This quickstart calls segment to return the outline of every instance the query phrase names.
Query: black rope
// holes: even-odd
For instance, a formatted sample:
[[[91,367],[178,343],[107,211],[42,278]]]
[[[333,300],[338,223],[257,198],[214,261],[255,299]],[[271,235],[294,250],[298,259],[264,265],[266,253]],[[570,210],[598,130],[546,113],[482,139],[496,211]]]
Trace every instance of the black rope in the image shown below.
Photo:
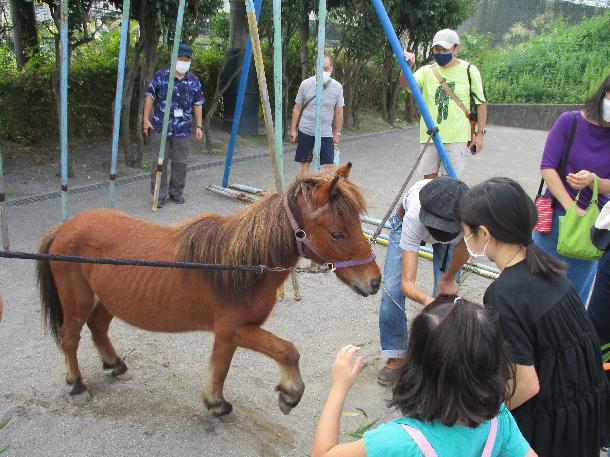
[[[263,265],[254,266],[246,265],[212,264],[162,261],[150,260],[102,258],[78,256],[51,254],[30,253],[15,251],[0,251],[0,258],[10,258],[32,260],[55,261],[69,262],[91,264],[115,265],[134,266],[140,266],[168,268],[215,270],[246,271],[251,271],[260,274],[270,269]]]

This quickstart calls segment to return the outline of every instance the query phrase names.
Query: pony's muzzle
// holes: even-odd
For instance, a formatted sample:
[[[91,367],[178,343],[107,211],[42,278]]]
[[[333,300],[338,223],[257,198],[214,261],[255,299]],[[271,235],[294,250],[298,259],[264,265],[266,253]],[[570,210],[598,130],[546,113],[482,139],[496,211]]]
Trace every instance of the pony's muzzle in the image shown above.
[[[361,296],[366,297],[370,295],[373,295],[377,293],[380,287],[381,277],[373,277],[368,280],[368,284],[366,286],[358,281],[353,281],[351,284],[352,289]]]

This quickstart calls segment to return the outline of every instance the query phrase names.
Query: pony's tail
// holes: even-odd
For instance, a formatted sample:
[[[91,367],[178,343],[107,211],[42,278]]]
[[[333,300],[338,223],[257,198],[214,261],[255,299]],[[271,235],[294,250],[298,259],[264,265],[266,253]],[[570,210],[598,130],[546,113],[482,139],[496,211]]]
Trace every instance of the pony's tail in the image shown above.
[[[60,341],[60,330],[63,323],[63,313],[56,285],[50,265],[50,262],[45,260],[37,260],[37,281],[39,289],[42,308],[43,322],[46,328],[50,328],[53,337],[58,345]],[[47,254],[57,234],[58,225],[48,230],[41,240],[38,252],[41,254]]]

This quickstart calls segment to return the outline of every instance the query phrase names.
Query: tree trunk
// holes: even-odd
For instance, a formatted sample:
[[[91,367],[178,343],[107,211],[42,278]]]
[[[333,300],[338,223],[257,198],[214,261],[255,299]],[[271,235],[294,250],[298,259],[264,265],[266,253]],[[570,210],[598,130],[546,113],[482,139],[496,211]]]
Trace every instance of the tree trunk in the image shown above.
[[[300,52],[301,74],[301,80],[305,80],[309,75],[309,58],[308,51],[309,29],[309,14],[306,10],[306,8],[303,8],[303,12],[299,21],[299,34]]]
[[[230,21],[229,44],[229,49],[245,49],[246,47],[248,36],[248,25],[244,1],[240,0],[230,0]]]
[[[398,93],[398,78],[394,74],[395,65],[393,52],[390,46],[386,44],[383,65],[382,101],[382,117],[384,121],[393,126],[396,108],[395,105]]]
[[[10,10],[13,23],[13,31],[14,49],[16,57],[17,68],[20,72],[28,60],[30,54],[39,52],[36,19],[33,1],[19,0],[10,0]]]

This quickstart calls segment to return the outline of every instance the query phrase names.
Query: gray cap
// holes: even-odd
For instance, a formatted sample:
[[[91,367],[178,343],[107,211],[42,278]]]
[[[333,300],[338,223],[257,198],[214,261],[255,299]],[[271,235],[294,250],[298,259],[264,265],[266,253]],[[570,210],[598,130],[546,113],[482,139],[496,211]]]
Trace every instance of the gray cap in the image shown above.
[[[420,191],[419,196],[421,207],[419,216],[420,222],[426,226],[450,233],[456,233],[461,232],[461,227],[457,220],[459,203],[464,193],[468,190],[468,186],[460,180],[446,176],[439,176],[422,187]]]
[[[451,49],[455,45],[459,45],[460,41],[457,32],[451,29],[442,29],[436,33],[433,39],[433,46],[438,45],[446,49]]]

